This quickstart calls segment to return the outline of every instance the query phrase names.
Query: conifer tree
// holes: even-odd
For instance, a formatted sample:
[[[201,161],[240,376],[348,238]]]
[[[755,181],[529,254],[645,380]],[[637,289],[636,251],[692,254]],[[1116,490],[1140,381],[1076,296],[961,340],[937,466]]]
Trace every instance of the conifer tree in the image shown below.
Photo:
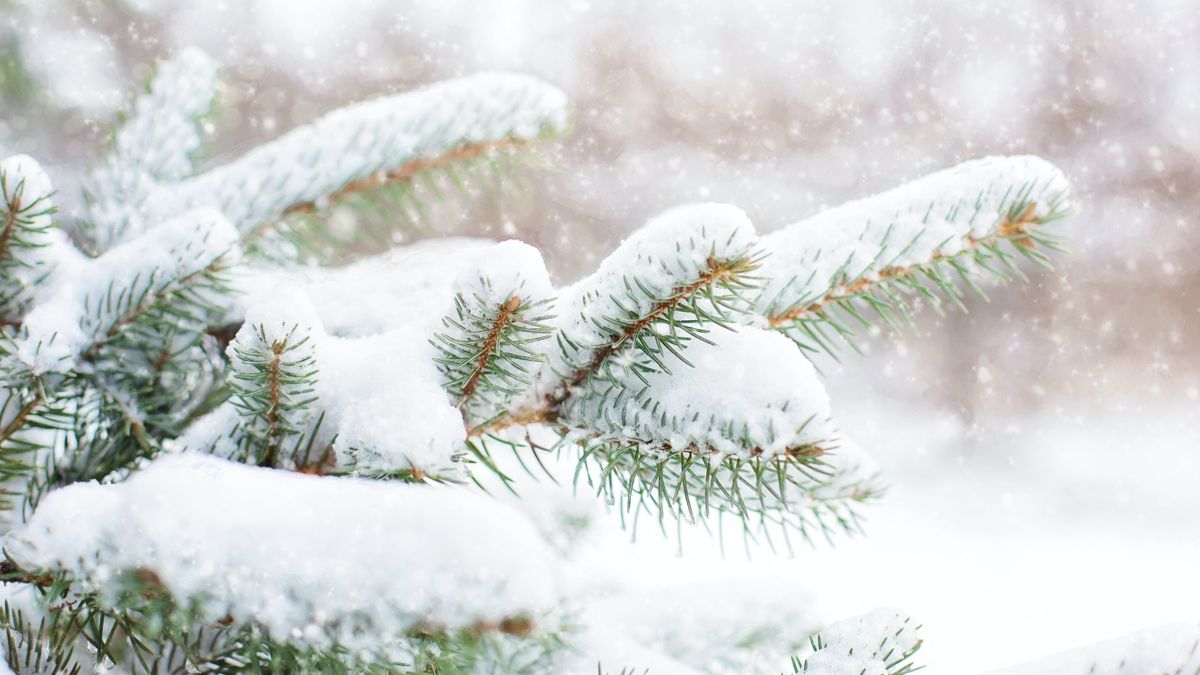
[[[0,162],[0,468],[6,521],[1,649],[6,667],[19,673],[581,672],[772,672],[899,675],[919,669],[919,625],[904,613],[888,609],[824,625],[780,611],[728,624],[717,609],[694,618],[723,637],[710,653],[693,650],[669,615],[642,634],[593,624],[567,570],[567,554],[585,523],[535,495],[539,483],[562,482],[582,495],[598,495],[629,529],[702,525],[716,536],[781,547],[825,545],[860,529],[865,510],[883,493],[881,477],[835,418],[811,354],[843,355],[868,328],[912,323],[918,306],[947,307],[992,282],[1016,279],[1059,247],[1045,226],[1073,213],[1070,183],[1054,165],[1032,156],[977,159],[762,235],[734,205],[685,204],[650,219],[585,278],[555,288],[537,249],[517,241],[431,240],[394,248],[400,229],[430,216],[429,200],[469,199],[536,157],[537,145],[570,130],[566,96],[549,84],[513,73],[480,74],[342,108],[216,167],[198,168],[199,120],[211,108],[219,69],[202,53],[186,50],[161,66],[83,185],[87,209],[76,219],[56,214],[52,182],[34,159],[16,155]],[[1096,651],[1095,662],[1195,670],[1200,656],[1184,631]],[[352,262],[356,251],[390,249]],[[770,667],[764,654],[786,655]]]

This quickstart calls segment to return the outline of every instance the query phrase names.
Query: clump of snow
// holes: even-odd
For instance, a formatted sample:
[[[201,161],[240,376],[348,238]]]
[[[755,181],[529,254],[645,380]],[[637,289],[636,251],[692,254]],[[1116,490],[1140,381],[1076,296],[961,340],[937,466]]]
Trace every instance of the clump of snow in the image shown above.
[[[894,609],[877,609],[867,614],[837,622],[820,631],[822,647],[807,657],[807,675],[887,675],[890,664],[900,661],[902,655],[910,652],[918,647],[921,641],[917,635],[917,627],[906,614]]]
[[[996,671],[991,675],[1108,675],[1179,674],[1200,672],[1200,625],[1183,623],[1142,630],[1135,633],[1057,655],[1031,663]]]
[[[230,616],[236,623],[260,623],[274,639],[318,647],[333,641],[357,649],[378,649],[418,625],[463,628],[550,609],[557,597],[554,557],[533,528],[517,511],[488,497],[455,488],[410,485],[350,478],[318,477],[242,465],[204,455],[184,454],[162,456],[121,484],[75,484],[49,493],[25,525],[5,536],[4,547],[23,568],[64,570],[78,580],[77,592],[111,591],[121,574],[146,569],[176,598],[199,600],[204,620],[212,623]]]
[[[438,478],[462,478],[465,467],[461,461],[466,435],[462,415],[445,393],[430,338],[442,325],[442,317],[452,312],[455,293],[509,295],[499,289],[521,290],[542,299],[553,293],[547,273],[537,250],[516,241],[497,243],[474,240],[449,240],[416,244],[344,268],[312,271],[307,276],[295,274],[270,290],[254,292],[245,311],[246,332],[261,324],[286,332],[299,325],[310,337],[318,371],[311,423],[323,414],[315,444],[332,444],[337,468],[367,474],[408,471]],[[178,440],[173,447],[217,452],[228,457],[236,448],[238,418],[226,409],[201,420]]]
[[[561,291],[557,304],[559,337],[549,350],[548,368],[544,369],[543,385],[550,390],[593,358],[597,352],[616,340],[621,330],[616,322],[631,323],[649,314],[657,302],[671,296],[679,289],[695,282],[709,270],[710,261],[735,261],[752,255],[757,242],[756,232],[744,212],[731,205],[705,203],[675,207],[652,219],[628,238],[602,262],[597,271]]]
[[[375,99],[339,109],[311,124],[295,128],[276,140],[258,147],[232,162],[195,177],[157,189],[147,205],[151,216],[169,214],[204,204],[219,207],[243,233],[278,216],[293,205],[316,202],[352,182],[372,178],[420,160],[435,158],[468,144],[532,140],[545,133],[562,131],[567,125],[566,94],[534,77],[507,73],[481,73],[398,95]]]
[[[538,301],[550,298],[554,291],[541,254],[536,248],[516,240],[508,240],[496,244],[480,252],[471,268],[460,274],[456,284],[457,291],[470,298],[478,298],[490,306],[502,305],[511,295]]]
[[[238,234],[221,214],[211,209],[200,209],[168,221],[88,262],[61,273],[48,282],[52,290],[43,302],[36,303],[26,318],[18,356],[35,372],[49,372],[72,367],[73,358],[110,330],[115,329],[140,301],[134,303],[135,298],[153,298],[176,284],[202,272],[218,261],[236,255]]]
[[[1035,203],[1032,217],[1039,220],[1069,209],[1070,183],[1057,167],[1035,156],[985,157],[937,172],[878,195],[846,203],[762,237],[769,254],[760,273],[768,280],[759,295],[758,306],[764,312],[774,316],[815,302],[862,279],[875,281],[883,271],[928,262],[937,257],[953,255],[969,248],[971,240],[992,236],[1016,206]]]
[[[480,239],[448,238],[428,240],[396,248],[390,251],[341,268],[310,270],[294,281],[305,286],[329,334],[345,337],[360,337],[373,335],[418,322],[429,327],[430,333],[439,326],[442,315],[452,307],[455,283],[461,277],[469,275],[478,259],[495,245],[492,241]],[[271,269],[270,276],[275,277],[278,273]]]
[[[683,353],[692,366],[680,364],[669,373],[657,372],[646,375],[649,384],[637,397],[625,397],[616,413],[595,415],[595,424],[608,432],[626,437],[670,443],[673,449],[695,448],[725,455],[770,456],[813,443],[829,443],[835,435],[830,423],[830,400],[814,368],[794,343],[778,332],[745,326],[711,334],[712,344],[696,341]]]
[[[339,465],[364,473],[410,470],[441,478],[461,478],[464,468],[460,460],[466,436],[461,414],[450,402],[441,386],[427,332],[400,328],[381,335],[354,339],[330,338],[322,343],[320,366],[323,374],[318,389],[327,414],[326,423],[338,432],[334,446]]]
[[[244,335],[253,331],[255,327],[261,327],[266,336],[281,339],[296,329],[303,333],[319,334],[323,332],[322,323],[317,311],[304,288],[291,283],[281,283],[269,289],[262,295],[259,301],[249,306],[243,318],[243,325],[234,341],[235,344]],[[236,367],[237,359],[231,345],[227,352],[232,364]]]
[[[141,233],[157,221],[145,216],[144,203],[159,183],[181,180],[193,172],[192,158],[202,146],[203,140],[196,120],[209,110],[216,90],[218,69],[216,63],[200,50],[188,47],[161,64],[147,91],[136,99],[125,123],[118,129],[110,156],[90,175],[89,192],[94,198],[88,205],[96,245],[103,250],[113,243]]]

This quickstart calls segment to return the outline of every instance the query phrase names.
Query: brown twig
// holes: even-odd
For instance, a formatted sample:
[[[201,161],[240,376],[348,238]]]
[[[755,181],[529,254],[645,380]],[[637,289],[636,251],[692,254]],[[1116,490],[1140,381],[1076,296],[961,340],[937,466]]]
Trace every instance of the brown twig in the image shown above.
[[[10,201],[7,201],[7,212],[3,229],[0,232],[0,259],[2,261],[7,252],[9,244],[15,230],[15,226],[17,221],[17,215],[20,210],[20,195],[16,193]]]
[[[45,401],[41,396],[36,396],[19,410],[16,416],[0,432],[0,442],[5,441],[21,427],[29,416],[37,406]]]
[[[285,344],[279,341],[273,341],[271,348],[273,355],[268,372],[268,384],[270,401],[266,416],[268,428],[267,435],[267,446],[259,465],[269,467],[274,465],[279,443],[277,426],[278,422],[281,396],[280,389],[280,366]]]
[[[0,582],[6,582],[24,583],[39,586],[49,586],[53,584],[54,580],[52,576],[48,574],[31,574],[24,571],[12,561],[6,559],[0,561]]]
[[[498,345],[502,332],[509,322],[512,316],[519,308],[522,300],[514,294],[500,308],[498,315],[486,338],[475,368],[463,388],[458,405],[459,409],[463,409],[470,398],[474,393],[493,354]]]

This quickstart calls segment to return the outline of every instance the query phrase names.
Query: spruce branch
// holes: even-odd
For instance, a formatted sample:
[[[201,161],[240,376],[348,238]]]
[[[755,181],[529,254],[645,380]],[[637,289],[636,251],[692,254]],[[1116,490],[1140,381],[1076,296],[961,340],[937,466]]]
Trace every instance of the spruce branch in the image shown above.
[[[732,321],[733,299],[740,297],[741,292],[754,286],[747,278],[758,267],[759,257],[752,255],[720,260],[710,256],[706,262],[706,267],[694,281],[675,288],[668,297],[656,301],[649,311],[630,320],[597,319],[609,323],[607,336],[601,347],[593,352],[589,360],[570,373],[547,401],[548,408],[555,412],[571,395],[571,390],[584,384],[594,377],[608,375],[606,367],[610,359],[627,349],[635,350],[650,362],[632,371],[637,375],[657,369],[670,372],[663,358],[668,353],[687,363],[682,351],[691,338],[704,340],[705,324],[709,323],[724,327]],[[642,284],[635,279],[626,282],[627,288],[642,288]]]
[[[534,78],[493,72],[469,77],[398,95],[381,98],[342,108],[309,125],[299,127],[231,162],[194,177],[161,188],[149,202],[152,214],[202,205],[217,205],[246,236],[289,213],[296,214],[362,193],[363,188],[410,183],[413,178],[444,168],[564,132],[567,124],[564,94]]]
[[[878,287],[890,285],[918,283],[922,277],[933,280],[939,290],[946,290],[948,300],[957,301],[961,294],[954,285],[941,275],[943,269],[948,268],[961,273],[972,289],[987,297],[970,279],[972,273],[962,264],[973,262],[980,265],[992,260],[1007,264],[1011,257],[996,253],[997,245],[1007,242],[1024,255],[1036,250],[1039,241],[1033,238],[1032,228],[1049,221],[1036,217],[1037,202],[1028,202],[1015,217],[1004,219],[991,235],[978,239],[968,235],[963,250],[950,255],[935,251],[928,262],[880,269],[875,280],[862,276],[805,306],[794,307],[784,312],[767,317],[768,325],[777,328],[813,315],[824,316],[837,306],[869,296],[877,298],[882,291]],[[1049,247],[1053,245],[1049,239],[1041,239],[1041,243]],[[1000,270],[992,270],[1003,280],[1007,280]],[[914,280],[900,281],[901,276]],[[1014,273],[1020,273],[1018,268],[1013,268]]]
[[[965,310],[963,286],[987,300],[978,279],[990,277],[1001,283],[1026,276],[1016,263],[1025,258],[1040,266],[1049,266],[1044,250],[1062,250],[1054,237],[1039,228],[1072,213],[1069,184],[1057,168],[1033,157],[980,159],[946,170],[883,194],[835,208],[765,238],[773,254],[764,273],[771,278],[755,302],[769,326],[785,333],[807,351],[825,352],[836,357],[838,340],[852,341],[859,328],[868,328],[877,318],[893,329],[913,321],[910,308],[916,298],[927,300],[939,313],[945,301]]]
[[[317,400],[316,387],[317,367],[312,335],[297,324],[287,328],[260,324],[244,326],[230,346],[233,360],[229,383],[233,391],[230,401],[244,421],[239,428],[241,461],[271,467],[283,465],[298,467],[308,466],[314,458],[310,458],[313,408]],[[289,449],[293,452],[286,458],[280,455]]]
[[[28,617],[25,611],[13,607],[6,601],[0,607],[0,629],[4,630],[3,641],[4,662],[13,673],[53,673],[57,675],[79,675],[85,671],[75,652],[75,641],[82,631],[78,615],[68,612],[47,612],[35,622]]]
[[[148,218],[143,206],[160,186],[183,179],[193,173],[195,157],[202,148],[203,138],[198,122],[210,111],[217,86],[217,65],[199,49],[190,48],[181,51],[159,65],[154,77],[133,101],[123,123],[114,133],[111,152],[88,176],[85,191],[88,201],[88,217],[82,225],[82,235],[94,251],[103,252],[118,243],[136,237],[158,224],[159,218]]]
[[[467,438],[467,450],[489,466],[483,441],[471,437],[493,426],[499,418],[512,412],[514,401],[529,394],[532,381],[545,361],[542,345],[553,333],[549,311],[553,290],[540,253],[532,247],[516,241],[506,241],[481,249],[476,259],[459,273],[454,283],[454,307],[441,320],[441,327],[430,340],[435,352],[434,360],[443,387],[462,416]]]
[[[582,445],[574,478],[575,485],[586,485],[620,509],[623,521],[634,526],[642,513],[654,518],[665,531],[666,520],[717,525],[723,540],[723,519],[731,518],[740,524],[747,541],[760,537],[772,548],[793,549],[793,532],[812,545],[818,535],[829,542],[835,534],[861,532],[861,506],[881,495],[883,488],[870,479],[833,466],[824,457],[831,451],[814,443],[770,456],[739,457],[723,455],[699,448],[673,448],[666,444],[600,438]]]
[[[215,299],[229,292],[228,275],[235,261],[235,254],[223,253],[202,267],[178,276],[168,269],[157,267],[135,277],[125,286],[110,285],[103,295],[85,300],[85,310],[96,315],[108,314],[96,327],[96,335],[82,355],[85,360],[95,361],[115,351],[132,352],[147,360],[154,372],[162,372],[170,358],[181,349],[163,338],[189,332],[194,340],[199,340],[211,317],[220,311]]]
[[[25,156],[13,156],[0,162],[0,323],[18,325],[30,300],[32,288],[46,277],[52,267],[52,260],[48,259],[45,249],[51,245],[50,233],[54,226],[51,216],[55,212],[49,180],[34,160]]]
[[[548,338],[552,328],[548,327],[547,300],[538,300],[514,294],[496,303],[489,279],[479,279],[480,293],[456,293],[454,313],[443,318],[443,330],[434,335],[433,344],[438,353],[436,361],[448,392],[462,412],[470,434],[510,408],[513,400],[527,389],[542,357],[535,344]]]
[[[524,149],[531,145],[531,140],[516,138],[505,138],[501,140],[472,143],[466,142],[436,157],[414,159],[397,168],[363,178],[353,180],[330,194],[313,200],[296,203],[283,209],[283,217],[301,214],[309,214],[360,194],[399,182],[412,182],[426,175],[433,175],[438,171],[445,171],[455,164],[504,152]],[[273,223],[265,223],[246,237],[252,239],[263,234],[262,228],[269,228]]]

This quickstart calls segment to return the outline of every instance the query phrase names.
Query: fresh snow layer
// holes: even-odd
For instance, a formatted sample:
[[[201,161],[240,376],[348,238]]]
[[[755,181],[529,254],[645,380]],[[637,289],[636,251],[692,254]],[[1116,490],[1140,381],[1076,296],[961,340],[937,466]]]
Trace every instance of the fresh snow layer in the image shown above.
[[[321,201],[351,182],[377,177],[416,161],[436,158],[466,144],[532,140],[547,132],[559,132],[567,126],[567,99],[563,92],[533,77],[508,73],[481,73],[398,95],[369,100],[334,111],[310,125],[301,126],[223,166],[178,183],[161,185],[146,204],[150,215],[167,215],[202,205],[218,206],[242,233],[279,216],[290,206]]]
[[[254,295],[244,312],[247,326],[262,324],[275,333],[298,325],[310,338],[317,361],[316,395],[311,422],[323,414],[316,444],[332,443],[338,468],[367,474],[413,471],[440,478],[464,478],[460,460],[466,436],[462,415],[445,393],[430,338],[443,327],[441,318],[452,312],[455,293],[492,294],[502,302],[512,288],[547,297],[552,292],[548,276],[538,251],[516,241],[496,243],[479,240],[445,240],[415,244],[344,268],[312,271],[307,277],[291,278]],[[237,450],[238,417],[226,405],[190,427],[174,446],[229,456]]]
[[[238,235],[221,214],[211,209],[201,209],[170,220],[96,258],[62,271],[47,282],[51,289],[46,298],[31,309],[24,323],[25,334],[17,355],[35,372],[52,372],[73,367],[73,359],[107,331],[118,326],[128,308],[130,293],[159,293],[185,278],[200,272],[224,256],[236,255]]]
[[[649,384],[639,399],[625,398],[618,414],[597,417],[596,424],[606,431],[621,436],[669,443],[673,449],[695,448],[703,452],[714,451],[723,455],[774,455],[809,444],[833,441],[829,398],[811,363],[788,338],[777,332],[751,327],[737,327],[712,333],[713,345],[695,340],[683,354],[693,365],[680,364],[669,373],[652,373],[647,376]]]
[[[543,386],[550,390],[582,366],[588,364],[598,351],[614,340],[618,333],[613,321],[631,322],[648,314],[658,302],[673,295],[676,290],[698,280],[708,269],[710,259],[724,261],[735,260],[751,255],[757,242],[756,232],[744,212],[730,205],[706,203],[675,207],[653,218],[628,238],[602,262],[597,271],[561,291],[557,304],[559,339],[549,346],[548,367],[543,370]]]
[[[1132,634],[1050,657],[1036,662],[997,671],[991,675],[1130,675],[1189,674],[1200,672],[1200,624],[1174,624],[1140,631]]]
[[[891,190],[831,209],[762,237],[769,253],[760,274],[768,280],[759,296],[759,309],[770,315],[779,315],[793,308],[809,305],[862,279],[875,280],[885,269],[906,267],[965,251],[972,240],[994,235],[1015,204],[1035,203],[1034,218],[1044,218],[1069,207],[1070,183],[1058,168],[1035,156],[983,157],[924,177]]]
[[[261,624],[273,638],[319,647],[331,640],[356,648],[378,648],[417,625],[462,628],[550,609],[557,595],[552,555],[533,527],[516,510],[490,498],[459,489],[347,478],[319,477],[247,466],[204,455],[182,454],[161,457],[119,484],[78,483],[49,493],[25,525],[5,537],[4,548],[26,569],[63,569],[80,581],[79,591],[113,589],[113,581],[129,571],[149,570],[174,597],[199,600],[205,622],[224,619]]]
[[[541,253],[534,247],[516,240],[508,240],[494,245],[478,256],[471,267],[460,274],[456,282],[456,291],[468,298],[478,298],[490,306],[500,306],[513,295],[536,301],[550,299],[554,292]]]
[[[824,647],[808,655],[806,675],[888,675],[888,664],[899,660],[901,655],[911,650],[920,643],[915,624],[904,613],[891,609],[877,609],[865,615],[836,622],[820,631]]]

